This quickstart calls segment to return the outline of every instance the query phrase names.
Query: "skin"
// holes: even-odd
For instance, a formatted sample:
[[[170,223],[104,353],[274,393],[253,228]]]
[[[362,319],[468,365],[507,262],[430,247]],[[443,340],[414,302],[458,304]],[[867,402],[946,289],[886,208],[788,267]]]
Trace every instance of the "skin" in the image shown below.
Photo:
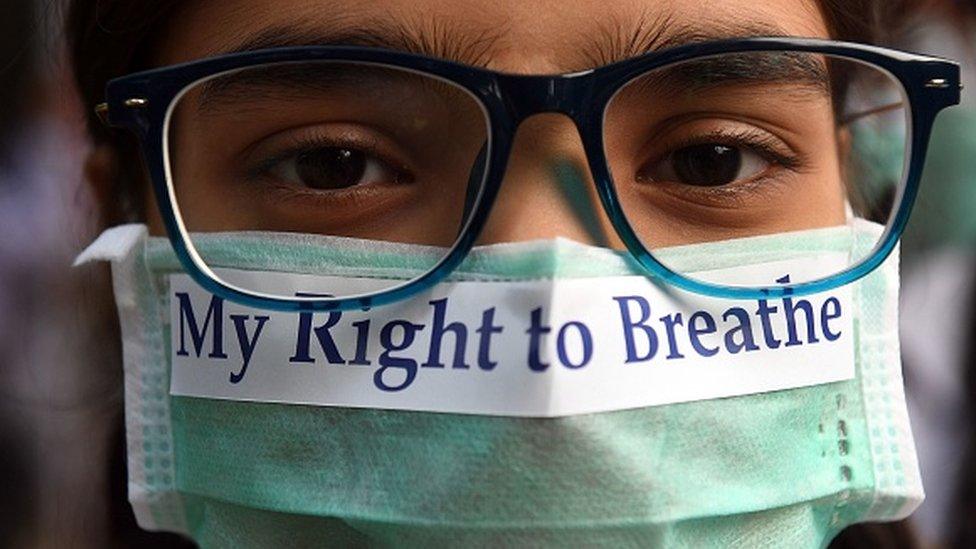
[[[843,224],[845,193],[837,154],[844,135],[834,126],[828,98],[782,86],[776,91],[789,100],[770,101],[771,94],[745,88],[698,94],[659,90],[650,97],[627,89],[607,114],[606,148],[622,205],[647,246],[658,247]],[[337,29],[398,24],[419,43],[437,43],[436,37],[448,35],[463,46],[434,48],[428,53],[515,74],[562,73],[594,67],[636,53],[609,49],[630,43],[641,23],[667,34],[680,27],[708,33],[727,33],[730,28],[763,26],[787,35],[826,38],[829,33],[815,1],[806,0],[638,1],[634,0],[457,2],[448,0],[388,0],[367,3],[344,0],[223,0],[219,2],[186,2],[160,34],[154,62],[162,67],[231,51],[272,29],[293,28],[313,36]],[[440,102],[379,86],[373,105],[406,104],[400,112],[414,112],[414,126],[392,112],[385,116],[400,125],[382,138],[393,148],[430,140],[416,152],[395,153],[411,159],[413,171],[440,170],[440,178],[422,176],[408,185],[382,187],[319,205],[304,191],[268,196],[259,186],[242,187],[230,171],[252,160],[241,151],[274,150],[275,141],[303,126],[338,128],[328,114],[338,107],[306,99],[275,107],[275,125],[261,123],[263,112],[243,110],[200,118],[188,106],[177,109],[173,143],[178,198],[188,229],[204,231],[242,229],[290,230],[448,246],[457,231],[467,171],[483,138],[477,107],[461,94]],[[549,113],[532,117],[519,128],[500,194],[479,244],[559,237],[622,248],[598,203],[578,132],[567,117]],[[719,130],[771,134],[780,148],[804,160],[796,170],[769,165],[747,178],[764,182],[716,191],[667,182],[667,169],[650,169],[655,183],[636,183],[643,164],[677,142]],[[149,227],[154,234],[165,233],[154,203],[147,205]],[[441,228],[413,223],[420,218],[441,220]],[[369,213],[355,220],[342,217],[359,208]],[[322,211],[346,212],[322,220]],[[363,107],[361,116],[377,116],[374,109]],[[190,93],[185,104],[199,100],[199,94]],[[309,112],[323,113],[310,121]],[[436,206],[428,198],[439,196]]]

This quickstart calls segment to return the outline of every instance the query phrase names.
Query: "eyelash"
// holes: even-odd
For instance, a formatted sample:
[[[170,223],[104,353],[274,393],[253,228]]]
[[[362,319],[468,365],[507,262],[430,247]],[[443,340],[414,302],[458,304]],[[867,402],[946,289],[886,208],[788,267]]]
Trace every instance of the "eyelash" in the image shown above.
[[[784,153],[779,145],[780,141],[773,137],[756,131],[742,130],[715,130],[681,140],[669,147],[668,153],[655,160],[659,161],[675,151],[692,146],[714,143],[730,146],[735,146],[747,148],[760,155],[763,159],[787,169],[798,170],[805,165],[805,160],[797,153]]]
[[[711,143],[718,143],[729,146],[747,148],[778,168],[800,173],[809,165],[805,156],[795,152],[787,153],[782,150],[785,146],[781,141],[772,136],[758,130],[736,129],[718,129],[679,140],[668,146],[666,154],[656,157],[652,162],[660,162],[675,151],[687,147]],[[674,192],[679,192],[691,200],[716,201],[714,205],[722,207],[735,207],[737,203],[729,201],[745,200],[761,191],[768,191],[781,182],[767,173],[776,168],[771,168],[749,179],[725,186],[715,187],[691,187],[684,185],[675,186]]]
[[[249,180],[261,179],[266,180],[272,177],[270,173],[275,166],[287,160],[325,148],[347,148],[359,150],[388,166],[396,176],[396,183],[407,182],[411,179],[409,170],[400,162],[391,158],[381,150],[376,139],[362,138],[339,138],[311,135],[304,135],[296,138],[280,152],[275,153],[268,158],[258,161],[257,165],[247,170]],[[352,192],[351,188],[340,191],[330,191],[329,194],[335,194]],[[307,194],[326,194],[322,191],[308,191]]]

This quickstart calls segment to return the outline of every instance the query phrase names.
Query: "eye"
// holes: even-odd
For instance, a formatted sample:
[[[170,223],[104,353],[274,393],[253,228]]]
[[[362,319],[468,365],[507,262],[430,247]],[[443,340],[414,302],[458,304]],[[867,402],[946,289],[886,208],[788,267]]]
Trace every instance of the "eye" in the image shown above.
[[[771,163],[760,154],[744,146],[715,142],[690,145],[674,150],[662,158],[642,168],[637,175],[638,182],[671,182],[702,187],[714,187],[727,185],[737,181],[750,179],[769,169]]]
[[[399,178],[396,171],[385,162],[374,155],[359,149],[348,147],[315,147],[301,150],[279,159],[267,170],[270,175],[290,185],[318,190],[340,190],[367,184],[396,184]]]

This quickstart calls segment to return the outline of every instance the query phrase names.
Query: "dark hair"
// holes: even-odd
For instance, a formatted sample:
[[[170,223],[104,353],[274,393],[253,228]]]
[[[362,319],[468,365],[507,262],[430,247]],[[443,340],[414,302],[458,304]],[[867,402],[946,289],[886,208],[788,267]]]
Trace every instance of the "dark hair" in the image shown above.
[[[36,41],[37,21],[32,1],[24,0],[5,0],[0,7],[0,77],[3,83],[0,89],[0,162],[7,160],[6,155],[11,138],[16,134],[22,120],[26,118],[25,114],[31,97],[30,93],[31,87],[35,82],[35,57],[38,45]]]
[[[181,0],[141,0],[134,2],[123,0],[69,0],[65,24],[66,43],[76,86],[84,108],[88,131],[96,145],[107,144],[113,149],[116,160],[111,167],[113,174],[109,189],[100,189],[100,224],[105,226],[145,219],[143,188],[141,182],[145,180],[142,163],[134,160],[141,157],[137,144],[133,136],[104,127],[94,113],[94,107],[102,101],[106,83],[112,78],[149,67],[150,50],[155,40],[152,35],[157,24],[179,4]],[[119,159],[134,159],[126,162]]]
[[[67,40],[78,91],[86,111],[89,133],[96,143],[113,147],[117,159],[123,159],[115,167],[115,178],[107,196],[116,198],[102,204],[102,223],[107,225],[144,218],[142,189],[143,173],[142,163],[133,160],[140,157],[133,137],[106,129],[94,114],[94,106],[102,101],[105,85],[111,78],[149,67],[151,52],[160,23],[180,4],[180,0],[70,0],[65,25]],[[891,42],[894,30],[900,28],[912,0],[818,0],[832,38],[867,43],[884,44]],[[856,525],[848,528],[830,546],[834,548],[849,547],[885,547],[908,548],[916,546],[910,529],[905,523]],[[128,521],[116,515],[122,522],[116,527],[119,536],[135,536],[130,512]],[[113,497],[116,502],[123,501],[122,484],[117,484]],[[141,532],[139,545],[144,546],[150,540]]]

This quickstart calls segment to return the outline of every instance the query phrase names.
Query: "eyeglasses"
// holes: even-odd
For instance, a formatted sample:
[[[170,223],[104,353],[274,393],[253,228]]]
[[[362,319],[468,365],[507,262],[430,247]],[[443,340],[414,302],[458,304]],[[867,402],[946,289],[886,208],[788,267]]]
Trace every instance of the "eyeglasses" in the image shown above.
[[[593,180],[584,197],[600,204],[619,239],[648,274],[683,289],[714,297],[756,299],[821,292],[859,279],[877,267],[889,255],[905,226],[917,190],[932,122],[939,111],[960,101],[959,67],[949,61],[866,45],[824,40],[762,37],[697,43],[660,51],[586,71],[557,75],[512,75],[414,54],[364,47],[314,46],[269,49],[221,56],[129,75],[109,81],[106,101],[97,111],[107,123],[133,130],[141,140],[159,207],[174,249],[189,275],[213,294],[253,306],[281,310],[349,309],[380,305],[406,298],[441,280],[461,263],[486,223],[503,178],[516,129],[527,117],[544,112],[563,113],[576,124]],[[251,236],[251,230],[284,234],[257,254],[267,258],[293,252],[295,246],[354,247],[363,240],[425,245],[414,266],[416,276],[387,279],[366,293],[320,297],[275,296],[221,277],[222,254],[209,252],[208,242],[230,233]],[[764,280],[715,281],[687,266],[687,246],[844,225],[852,214],[877,223],[877,241],[846,261],[784,285]]]

